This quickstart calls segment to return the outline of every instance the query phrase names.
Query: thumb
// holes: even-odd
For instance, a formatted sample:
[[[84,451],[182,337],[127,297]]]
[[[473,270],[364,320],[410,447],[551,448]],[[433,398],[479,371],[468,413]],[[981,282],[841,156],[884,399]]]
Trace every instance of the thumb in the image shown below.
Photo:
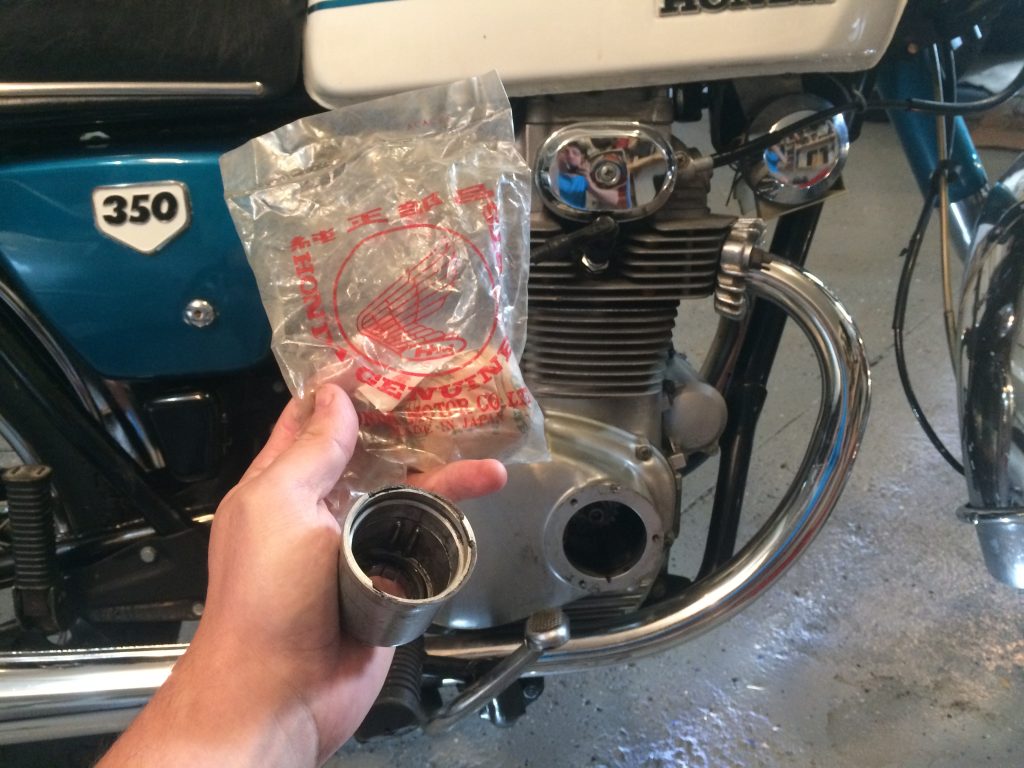
[[[314,411],[291,445],[279,454],[260,476],[277,487],[289,488],[323,499],[332,490],[351,458],[358,434],[358,418],[348,396],[335,384],[323,384],[316,391]]]

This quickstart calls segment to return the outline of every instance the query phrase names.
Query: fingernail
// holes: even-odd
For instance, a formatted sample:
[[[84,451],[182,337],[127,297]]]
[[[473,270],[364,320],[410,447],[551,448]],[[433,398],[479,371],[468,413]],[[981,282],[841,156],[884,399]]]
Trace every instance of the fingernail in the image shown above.
[[[315,400],[316,409],[322,409],[331,405],[335,397],[335,392],[333,387],[328,387],[324,386],[317,389]]]

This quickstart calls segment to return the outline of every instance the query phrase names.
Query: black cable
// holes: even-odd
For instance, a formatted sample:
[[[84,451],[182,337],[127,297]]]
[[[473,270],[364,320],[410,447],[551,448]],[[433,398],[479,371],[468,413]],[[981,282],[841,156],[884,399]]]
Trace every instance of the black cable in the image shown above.
[[[1002,91],[989,97],[971,102],[959,103],[947,103],[918,99],[867,101],[859,92],[854,92],[852,100],[844,104],[816,112],[789,125],[744,143],[733,149],[711,155],[713,168],[732,164],[747,154],[763,151],[789,135],[841,113],[851,112],[856,113],[872,109],[913,111],[951,117],[985,111],[1000,105],[1015,95],[1024,85],[1024,66],[1012,82]]]
[[[907,302],[912,276],[934,205],[938,196],[938,183],[941,175],[947,172],[947,168],[940,167],[932,176],[930,190],[909,243],[903,253],[904,260],[897,292],[892,327],[894,335],[894,348],[899,377],[906,397],[914,416],[933,445],[954,470],[963,476],[964,470],[962,465],[948,450],[933,429],[920,406],[913,389],[906,364],[903,342],[903,334]]]
[[[760,151],[762,152],[778,142],[782,138],[810,126],[815,125],[840,113],[862,111],[864,107],[863,103],[853,102],[848,102],[842,105],[819,111],[782,128],[768,133],[744,143],[734,149],[711,155],[714,168],[732,164],[747,154]]]
[[[956,103],[958,98],[957,82],[958,76],[955,57],[955,50],[949,45],[943,49],[945,57],[943,73],[946,78],[943,101],[947,100],[952,103]],[[956,125],[954,116],[945,116],[947,136],[947,157],[953,157],[956,140]]]
[[[920,99],[888,100],[868,103],[869,108],[916,111],[951,116],[958,116],[983,112],[998,106],[1013,97],[1024,85],[1024,65],[1005,90],[982,99],[970,102],[958,103],[945,103]]]

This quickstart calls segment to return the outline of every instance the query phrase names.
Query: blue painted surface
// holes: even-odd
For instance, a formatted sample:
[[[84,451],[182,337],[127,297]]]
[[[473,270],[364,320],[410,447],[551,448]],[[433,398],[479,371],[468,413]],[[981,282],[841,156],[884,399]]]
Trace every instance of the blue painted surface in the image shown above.
[[[224,202],[218,160],[222,147],[176,152],[117,154],[90,153],[0,166],[0,269],[7,273],[51,328],[99,373],[110,378],[142,378],[231,371],[254,365],[268,354],[270,334],[256,284]],[[96,186],[176,180],[188,186],[192,213],[191,226],[153,255],[144,255],[101,234],[94,224],[91,193]],[[199,330],[184,323],[182,313],[188,302],[196,298],[208,299],[218,311],[216,322]]]
[[[927,194],[930,178],[938,164],[935,116],[901,110],[892,110],[887,113],[899,137],[914,175],[923,194]],[[888,100],[902,100],[910,98],[934,100],[932,75],[925,57],[920,55],[912,57],[890,57],[878,67],[876,86],[881,95]],[[985,187],[987,183],[986,173],[963,118],[958,117],[954,119],[955,140],[951,157],[959,172],[957,180],[949,186],[950,200],[956,202],[972,195]]]
[[[382,2],[388,2],[392,0],[323,0],[310,6],[307,13],[312,13],[316,11],[370,4]]]

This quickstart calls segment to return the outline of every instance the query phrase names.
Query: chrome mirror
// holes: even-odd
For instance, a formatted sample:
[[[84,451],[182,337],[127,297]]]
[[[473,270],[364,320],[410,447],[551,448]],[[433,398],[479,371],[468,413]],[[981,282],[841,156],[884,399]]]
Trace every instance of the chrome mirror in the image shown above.
[[[669,141],[659,133],[638,123],[610,121],[572,124],[551,134],[539,150],[534,167],[535,184],[545,205],[555,213],[570,219],[588,219],[599,213],[609,215],[619,220],[630,220],[650,214],[662,206],[672,191],[676,182],[677,163]]]
[[[848,131],[843,115],[839,114],[786,136],[765,150],[758,161],[745,169],[746,180],[757,196],[764,200],[781,205],[799,205],[817,201],[839,180],[849,149]],[[779,99],[758,115],[752,123],[750,133],[752,139],[783,128],[831,106],[827,101],[815,96],[800,94]]]

